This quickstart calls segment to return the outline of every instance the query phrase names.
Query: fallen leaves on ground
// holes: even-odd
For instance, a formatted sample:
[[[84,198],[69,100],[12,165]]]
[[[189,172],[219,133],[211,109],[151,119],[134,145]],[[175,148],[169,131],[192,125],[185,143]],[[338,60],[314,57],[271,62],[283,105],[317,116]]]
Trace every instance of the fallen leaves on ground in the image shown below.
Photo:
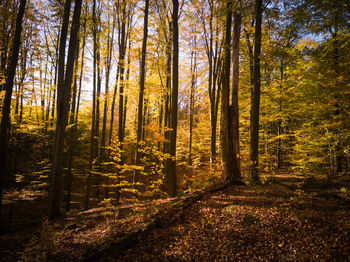
[[[344,261],[350,258],[350,221],[349,202],[339,202],[339,199],[320,197],[316,194],[300,191],[294,192],[288,189],[282,184],[245,187],[232,186],[226,190],[210,195],[188,208],[182,217],[169,227],[155,230],[144,239],[136,246],[126,251],[123,256],[118,258],[117,261],[311,261]],[[115,261],[114,257],[103,257],[101,261],[108,260]]]
[[[124,206],[118,211],[106,208],[95,208],[51,222],[45,222],[39,229],[0,236],[0,244],[11,241],[21,243],[21,248],[15,247],[4,251],[9,261],[14,258],[26,261],[80,261],[92,254],[105,254],[98,260],[103,261],[311,261],[346,261],[350,256],[350,206],[348,190],[331,189],[316,191],[305,191],[301,189],[302,178],[287,176],[280,176],[273,183],[255,186],[232,186],[218,192],[205,194],[203,198],[186,207],[180,204],[179,199],[169,199],[156,201],[147,206],[141,205]],[[142,231],[157,218],[161,218],[163,223],[148,230],[146,234],[138,235],[136,242],[117,255],[108,252],[108,247],[132,232]]]

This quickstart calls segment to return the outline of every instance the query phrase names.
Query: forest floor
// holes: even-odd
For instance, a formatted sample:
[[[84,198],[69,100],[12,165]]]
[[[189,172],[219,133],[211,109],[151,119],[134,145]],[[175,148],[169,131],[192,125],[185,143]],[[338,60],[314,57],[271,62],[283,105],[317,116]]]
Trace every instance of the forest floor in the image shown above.
[[[40,226],[0,236],[0,260],[7,261],[60,261],[219,261],[350,261],[350,190],[348,181],[338,184],[287,174],[281,174],[266,179],[264,185],[231,186],[217,192],[197,194],[197,197],[186,197],[161,200],[145,205],[135,204],[115,209],[103,207],[85,211],[51,222],[45,222]]]

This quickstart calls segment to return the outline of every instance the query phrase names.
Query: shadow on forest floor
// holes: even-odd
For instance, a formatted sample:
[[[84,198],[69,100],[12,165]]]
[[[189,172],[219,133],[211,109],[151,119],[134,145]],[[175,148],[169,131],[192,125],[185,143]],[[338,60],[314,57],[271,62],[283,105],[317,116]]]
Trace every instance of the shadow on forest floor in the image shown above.
[[[314,191],[303,190],[306,178],[296,175],[280,174],[275,176],[263,185],[231,186],[215,193],[207,193],[200,199],[179,212],[174,202],[181,200],[175,198],[156,201],[147,206],[139,205],[124,206],[119,209],[100,207],[81,212],[50,222],[44,221],[42,225],[0,236],[0,261],[24,260],[77,261],[84,260],[92,254],[100,254],[92,260],[108,261],[215,261],[248,260],[252,261],[271,260],[343,260],[350,256],[350,215],[348,211],[350,206],[349,185],[341,187],[322,188]],[[112,246],[125,242],[121,252],[110,252]],[[148,228],[158,216],[165,223]],[[134,232],[146,232],[138,235]]]

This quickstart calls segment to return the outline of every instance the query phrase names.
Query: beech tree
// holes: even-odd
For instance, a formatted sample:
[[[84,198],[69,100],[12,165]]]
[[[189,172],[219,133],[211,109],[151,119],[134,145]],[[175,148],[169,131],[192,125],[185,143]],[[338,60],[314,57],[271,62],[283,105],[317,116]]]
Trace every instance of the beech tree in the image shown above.
[[[145,78],[146,70],[146,58],[148,30],[148,22],[149,4],[149,0],[145,0],[144,19],[144,25],[142,45],[141,57],[140,72],[140,84],[139,95],[138,104],[137,131],[137,135],[136,156],[136,164],[137,166],[140,162],[140,154],[139,150],[142,132],[143,126],[144,125],[143,120],[144,95]]]
[[[232,14],[232,0],[227,1],[226,14],[225,34],[224,51],[223,77],[222,86],[221,118],[221,136],[222,166],[222,180],[226,183],[239,183],[241,175],[240,174],[239,164],[236,146],[238,141],[234,141],[234,136],[238,137],[238,134],[234,134],[237,130],[233,123],[237,124],[237,120],[233,117],[238,115],[233,111],[238,109],[237,103],[229,105],[230,91],[230,81],[231,55],[231,36]],[[232,101],[237,102],[236,93],[236,89],[232,93]],[[235,76],[235,81],[237,81],[238,76],[236,71]],[[235,36],[239,39],[239,35],[235,32]],[[235,53],[236,57],[237,53]]]
[[[250,178],[254,181],[259,181],[259,164],[258,160],[259,142],[259,119],[260,97],[260,65],[261,43],[261,35],[262,13],[262,0],[255,0],[255,15],[256,15],[254,39],[254,53],[253,76],[253,88],[251,100],[251,107],[250,140],[250,167],[249,172]]]
[[[173,0],[173,6],[172,21],[173,33],[172,37],[173,45],[172,73],[172,87],[171,100],[170,123],[170,127],[171,129],[170,134],[169,153],[172,158],[168,160],[167,175],[167,188],[169,196],[175,196],[177,193],[177,188],[176,165],[176,147],[177,125],[178,103],[179,74],[178,64],[179,66],[179,33],[178,22],[179,4],[178,0]]]

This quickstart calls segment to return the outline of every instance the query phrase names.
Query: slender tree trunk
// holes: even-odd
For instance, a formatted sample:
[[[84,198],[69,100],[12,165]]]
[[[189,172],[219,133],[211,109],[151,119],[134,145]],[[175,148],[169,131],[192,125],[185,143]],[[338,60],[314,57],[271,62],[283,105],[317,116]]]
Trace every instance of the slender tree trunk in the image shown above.
[[[196,75],[197,59],[197,55],[196,51],[192,51],[191,54],[191,88],[190,92],[189,115],[189,143],[188,164],[192,166],[192,149],[193,129],[194,109],[194,102],[196,83]],[[194,38],[193,48],[196,48],[197,44],[196,37],[195,35]]]
[[[256,16],[254,44],[254,71],[253,69],[254,77],[254,85],[252,97],[251,102],[251,116],[250,139],[250,162],[249,173],[250,177],[253,181],[258,182],[259,180],[259,171],[258,169],[259,165],[258,158],[259,136],[259,118],[260,96],[260,65],[261,43],[261,35],[262,13],[262,0],[256,0]]]
[[[214,162],[216,158],[216,142],[217,120],[217,115],[215,115],[215,102],[216,98],[215,94],[215,83],[213,86],[213,25],[212,27],[213,19],[213,7],[211,4],[210,15],[209,28],[210,32],[209,45],[208,59],[209,63],[209,81],[208,86],[209,90],[210,106],[210,111],[211,133],[211,162]]]
[[[54,84],[53,91],[53,98],[51,116],[51,127],[53,127],[55,114],[56,94],[56,92],[58,84],[58,76],[59,58],[59,45],[61,41],[62,34],[58,34],[58,37],[56,49],[56,53],[55,70]]]
[[[21,121],[22,123],[23,109],[23,96],[24,84],[25,78],[27,74],[26,69],[27,71],[27,50],[22,47],[21,61],[20,66],[21,70],[21,74],[19,83],[18,96],[18,102],[16,105],[16,110],[17,124],[20,125]]]
[[[149,110],[148,106],[149,108],[149,99],[145,98],[144,101],[144,106],[143,104],[144,111],[143,109],[142,123],[143,123],[141,131],[141,141],[145,141],[146,139],[146,132],[145,125],[146,127],[148,123],[147,122],[147,115]]]
[[[45,113],[44,115],[45,109],[45,89],[44,91],[45,86],[43,85],[42,68],[42,63],[40,63],[39,75],[39,79],[40,85],[39,83],[40,89],[40,98],[41,114],[41,120],[46,120],[44,119]]]
[[[96,91],[97,87],[96,70],[97,49],[96,44],[96,0],[94,0],[93,3],[93,42],[94,40],[93,47],[93,87],[92,108],[91,125],[90,142],[90,146],[89,169],[89,175],[88,173],[86,184],[85,201],[84,205],[85,209],[89,209],[90,191],[92,174],[94,170],[94,163],[96,155],[96,99]]]
[[[140,144],[139,144],[142,138],[142,132],[144,123],[143,122],[143,116],[144,94],[145,79],[146,69],[146,53],[148,33],[148,20],[149,4],[149,0],[146,0],[145,4],[144,25],[143,38],[141,55],[140,80],[139,98],[138,101],[138,113],[137,134],[136,156],[136,165],[140,165],[140,154],[139,150]],[[137,181],[138,177],[135,177],[135,181]]]
[[[60,206],[61,183],[64,155],[63,155],[65,131],[67,125],[68,117],[69,105],[73,75],[74,64],[76,52],[78,35],[80,24],[80,17],[82,0],[76,0],[75,3],[71,29],[68,53],[68,57],[66,65],[66,70],[64,70],[65,50],[65,44],[67,36],[70,8],[71,5],[70,0],[67,0],[65,4],[64,17],[64,21],[62,25],[59,60],[59,72],[57,94],[57,116],[56,133],[54,155],[51,179],[50,181],[49,200],[49,218],[52,219],[60,215],[59,205]]]
[[[164,133],[165,141],[163,144],[163,153],[169,153],[169,147],[170,133],[169,129],[170,127],[170,123],[171,93],[171,60],[172,56],[171,53],[172,51],[171,42],[170,40],[167,44],[166,49],[167,62],[166,63],[166,90],[165,94],[164,111]],[[172,30],[172,25],[169,25],[169,31],[171,34]],[[167,173],[167,165],[165,165],[165,173]],[[173,37],[168,37],[171,38]]]
[[[239,172],[240,174],[240,154],[239,131],[239,108],[238,99],[239,77],[239,43],[240,39],[241,21],[241,14],[238,12],[234,12],[234,24],[233,49],[232,62],[233,66],[232,79],[232,93],[231,97],[232,111],[232,131],[233,147],[235,155],[237,159]]]
[[[110,125],[108,141],[108,147],[109,145],[110,147],[113,134],[114,117],[115,109],[115,104],[117,91],[118,87],[119,73],[119,67],[118,65],[117,70],[115,84],[113,94],[111,108]]]
[[[106,143],[107,121],[108,106],[109,94],[109,81],[110,77],[111,65],[113,50],[114,37],[115,19],[115,15],[113,15],[112,31],[112,35],[110,37],[110,28],[107,35],[107,45],[106,66],[105,73],[106,77],[105,84],[105,97],[104,106],[103,119],[102,128],[101,141],[100,162],[100,166],[106,159],[105,151]],[[109,179],[108,176],[105,176],[105,189],[104,198],[108,199],[108,183]]]
[[[84,30],[83,35],[82,51],[81,60],[79,80],[79,89],[77,92],[77,84],[78,58],[76,61],[76,74],[73,89],[73,94],[70,119],[70,124],[73,125],[70,130],[69,144],[68,159],[67,177],[66,198],[66,212],[70,212],[71,196],[71,190],[73,178],[72,171],[72,165],[74,153],[74,150],[76,142],[76,138],[78,123],[78,118],[80,99],[81,90],[82,84],[82,80],[84,68],[85,47],[86,39],[86,18],[82,26]],[[79,48],[77,48],[77,58],[79,54]],[[78,96],[77,94],[78,91]]]
[[[281,157],[282,151],[282,144],[281,137],[280,137],[282,134],[282,121],[281,117],[282,111],[282,99],[281,101],[283,85],[284,77],[284,68],[283,59],[281,60],[280,71],[280,90],[279,109],[279,113],[278,126],[277,131],[278,131],[277,150],[277,169],[281,169],[282,165],[282,161]]]
[[[98,23],[99,23],[100,19],[100,13],[98,10],[98,16],[95,20],[95,24],[94,28],[95,34],[96,40],[95,38],[96,48],[96,61],[97,77],[96,104],[96,110],[95,131],[95,153],[94,151],[96,161],[96,165],[99,169],[100,166],[99,147],[100,114],[100,109],[101,87],[101,67],[100,58],[101,54],[100,43],[100,31]],[[95,194],[95,198],[98,199],[99,197],[100,189],[100,185],[101,176],[98,174],[96,174],[96,182],[95,187],[96,189]]]
[[[130,73],[131,57],[131,43],[129,40],[129,48],[128,59],[127,68],[125,84],[126,89],[128,88],[129,84]],[[128,97],[125,94],[124,104],[123,117],[122,132],[122,136],[125,137],[126,122],[127,108]]]
[[[69,124],[72,125],[69,131],[69,139],[68,160],[68,165],[65,182],[66,199],[66,212],[69,212],[70,208],[71,196],[72,172],[72,164],[74,151],[75,141],[75,134],[77,122],[76,124],[75,119],[76,102],[77,94],[77,77],[75,74],[75,77],[73,87],[72,102],[70,115]],[[77,64],[76,62],[76,66],[77,68]]]
[[[172,158],[168,160],[168,175],[167,179],[168,185],[167,191],[170,196],[173,197],[177,194],[177,188],[176,165],[176,145],[177,129],[178,97],[179,75],[178,65],[179,61],[179,34],[178,23],[179,1],[177,0],[173,0],[173,10],[172,14],[173,28],[173,52],[172,89],[171,103],[170,126],[171,130],[170,132],[170,136],[169,153]]]
[[[12,50],[12,54],[10,59],[10,63],[8,69],[6,73],[5,96],[2,111],[1,125],[0,134],[0,170],[1,168],[0,177],[0,217],[1,219],[2,203],[2,192],[4,185],[9,179],[9,172],[7,164],[8,149],[9,135],[10,119],[11,103],[11,99],[13,90],[14,80],[18,59],[21,42],[21,38],[22,24],[23,19],[26,5],[26,0],[21,0],[16,20],[16,25],[13,43]]]

